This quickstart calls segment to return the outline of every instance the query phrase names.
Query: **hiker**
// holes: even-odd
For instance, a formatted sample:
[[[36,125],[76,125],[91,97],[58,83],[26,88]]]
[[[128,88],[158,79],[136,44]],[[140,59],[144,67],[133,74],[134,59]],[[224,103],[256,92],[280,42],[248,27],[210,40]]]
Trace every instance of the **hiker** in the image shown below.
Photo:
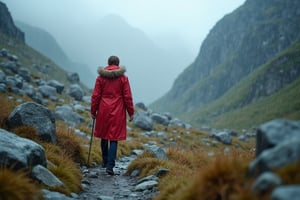
[[[115,165],[115,161],[117,153],[118,140],[126,140],[126,110],[129,116],[129,121],[133,120],[134,109],[131,90],[128,78],[125,74],[126,69],[119,66],[119,58],[116,56],[110,56],[108,60],[108,66],[104,67],[99,67],[98,70],[99,75],[97,76],[91,99],[91,115],[93,119],[96,119],[96,122],[94,134],[96,138],[101,138],[102,165],[106,170],[109,175],[114,175],[113,169]]]

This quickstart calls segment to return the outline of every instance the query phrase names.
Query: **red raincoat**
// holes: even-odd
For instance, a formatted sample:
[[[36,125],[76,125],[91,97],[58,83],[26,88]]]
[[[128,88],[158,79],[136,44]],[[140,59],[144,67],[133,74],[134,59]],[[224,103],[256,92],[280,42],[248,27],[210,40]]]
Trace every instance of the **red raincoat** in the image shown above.
[[[112,65],[104,68],[99,68],[98,70],[99,76],[97,77],[91,100],[91,114],[96,117],[96,123],[95,127],[94,132],[95,137],[114,141],[125,140],[127,135],[126,128],[126,110],[131,117],[134,113],[134,109],[131,91],[129,82],[128,77],[124,74],[126,70],[122,67]]]

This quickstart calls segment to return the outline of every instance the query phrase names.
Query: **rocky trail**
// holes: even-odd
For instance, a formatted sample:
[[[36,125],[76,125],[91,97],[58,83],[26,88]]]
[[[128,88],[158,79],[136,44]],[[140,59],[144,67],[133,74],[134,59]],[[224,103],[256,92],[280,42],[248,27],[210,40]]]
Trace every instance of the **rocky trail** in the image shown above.
[[[84,177],[82,181],[82,184],[84,188],[82,192],[77,195],[79,196],[75,199],[84,200],[120,200],[124,199],[129,200],[144,200],[151,199],[158,192],[156,188],[148,184],[147,183],[148,179],[143,179],[139,180],[136,176],[129,176],[125,174],[127,168],[131,161],[135,159],[134,155],[127,157],[123,157],[116,161],[116,165],[114,169],[115,175],[111,176],[106,173],[105,168],[98,166],[92,168],[88,168],[84,167],[82,170]]]

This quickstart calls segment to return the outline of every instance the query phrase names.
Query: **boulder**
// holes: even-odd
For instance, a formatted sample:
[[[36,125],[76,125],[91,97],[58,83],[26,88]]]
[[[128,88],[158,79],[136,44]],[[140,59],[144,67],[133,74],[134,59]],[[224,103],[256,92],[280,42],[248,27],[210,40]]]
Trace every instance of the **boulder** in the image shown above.
[[[282,182],[280,178],[280,177],[275,174],[271,172],[267,172],[263,173],[257,178],[253,184],[252,189],[254,192],[258,193],[262,193],[267,191],[268,190],[273,188],[274,187],[279,186]]]
[[[80,82],[80,78],[78,74],[79,73],[73,72],[75,73],[68,73],[67,78],[72,84],[79,83]]]
[[[296,140],[290,139],[292,140],[287,140],[270,149],[264,150],[255,160],[251,162],[249,167],[250,173],[254,175],[255,174],[273,170],[278,169],[292,163],[299,162],[300,160],[300,140]]]
[[[169,119],[167,116],[157,113],[152,113],[151,116],[152,120],[157,123],[160,124],[164,125],[168,125],[170,120]]]
[[[282,119],[277,119],[266,123],[260,126],[258,129],[256,137],[257,137],[256,150],[256,156],[258,156],[265,150],[273,147],[287,139],[296,138],[300,139],[300,121],[293,121]]]
[[[60,94],[63,92],[65,86],[63,86],[65,85],[56,80],[51,80],[49,81],[48,81],[47,85],[51,86],[52,87],[56,88],[56,92]]]
[[[224,144],[230,145],[232,143],[232,139],[230,135],[230,132],[224,131],[216,133],[215,132],[213,136],[217,139]]]
[[[55,117],[60,120],[64,121],[70,125],[72,126],[77,125],[83,122],[84,122],[84,118],[82,117],[77,113],[72,110],[72,107],[71,107],[67,105],[62,105],[64,106],[57,106],[55,109]]]
[[[274,189],[271,195],[271,200],[298,200],[300,196],[300,185],[290,185],[286,186],[281,186]]]
[[[38,89],[38,90],[43,96],[44,97],[48,98],[49,97],[56,96],[57,91],[56,88],[48,85],[41,85],[43,86],[39,86]]]
[[[38,180],[42,182],[45,185],[49,187],[65,187],[65,185],[51,172],[48,169],[41,165],[35,165],[37,166],[33,167],[32,172],[31,171],[33,177]]]
[[[19,105],[15,108],[10,114],[8,118],[8,127],[11,129],[24,125],[28,125],[33,127],[37,129],[38,134],[41,140],[47,141],[49,142],[56,143],[56,133],[55,118],[54,116],[49,109],[39,104],[31,102],[30,102]]]
[[[45,166],[47,162],[46,159],[44,148],[38,144],[28,139],[23,138],[16,135],[12,133],[2,129],[0,129],[0,165],[3,166],[12,167],[16,170],[23,169],[27,169],[27,170],[36,165],[40,165]]]
[[[139,110],[136,112],[135,112],[133,121],[134,125],[135,125],[140,128],[144,130],[151,131],[153,126],[153,120],[149,117],[145,111]]]
[[[26,82],[30,82],[31,81],[31,77],[29,69],[22,67],[20,69],[19,67],[18,74],[18,75],[22,77]]]
[[[81,101],[85,94],[84,90],[77,84],[72,84],[74,85],[71,85],[69,89],[68,94],[76,100]]]
[[[139,108],[145,111],[149,110],[148,109],[146,105],[142,102],[139,102],[135,104],[135,107]]]
[[[4,82],[6,76],[4,72],[0,69],[0,83]]]

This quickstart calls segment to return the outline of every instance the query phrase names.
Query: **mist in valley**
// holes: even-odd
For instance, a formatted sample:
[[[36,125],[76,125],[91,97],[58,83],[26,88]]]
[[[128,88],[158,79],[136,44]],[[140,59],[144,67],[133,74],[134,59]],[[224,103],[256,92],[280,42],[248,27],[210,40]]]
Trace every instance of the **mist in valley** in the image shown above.
[[[120,57],[120,65],[126,67],[133,93],[134,101],[149,104],[164,95],[172,86],[175,79],[186,67],[193,62],[199,52],[201,43],[214,25],[219,20],[225,15],[243,4],[245,0],[220,1],[216,0],[188,0],[184,1],[134,0],[125,1],[119,0],[108,1],[96,0],[40,0],[0,0],[6,3],[14,19],[42,29],[50,33],[56,40],[70,60],[86,65],[93,74],[90,79],[94,80],[97,75],[97,67],[106,66],[108,56],[115,55]],[[92,82],[86,83],[88,87],[93,88]],[[73,71],[71,65],[69,71]]]

